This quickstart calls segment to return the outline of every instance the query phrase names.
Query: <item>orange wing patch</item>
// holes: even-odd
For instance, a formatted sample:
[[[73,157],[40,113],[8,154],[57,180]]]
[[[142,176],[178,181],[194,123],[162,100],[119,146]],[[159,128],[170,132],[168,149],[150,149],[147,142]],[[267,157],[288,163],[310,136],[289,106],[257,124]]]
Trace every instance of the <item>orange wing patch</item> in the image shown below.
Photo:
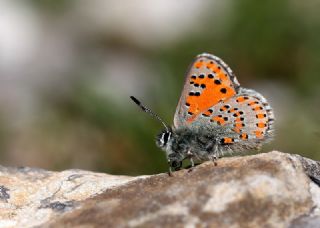
[[[201,60],[197,62],[194,64],[194,67],[198,69],[203,66],[204,62],[203,64],[203,60]]]
[[[241,139],[246,140],[248,139],[248,134],[244,133],[243,132],[240,136]]]
[[[234,143],[234,139],[229,137],[225,137],[222,139],[222,143],[225,144],[230,144]]]
[[[263,134],[263,132],[261,131],[254,131],[254,133],[258,139],[260,139],[264,137]]]
[[[244,124],[242,122],[238,122],[233,126],[235,126],[234,131],[238,133],[240,133],[242,128],[244,127]]]
[[[216,116],[212,118],[212,121],[214,121],[218,123],[219,125],[223,125],[227,122],[226,121],[222,116],[223,115],[218,115],[220,116]]]
[[[200,60],[200,61],[195,62],[194,67],[198,69],[203,68],[211,69],[209,74],[191,75],[189,83],[195,87],[201,89],[200,92],[189,92],[186,99],[186,103],[189,107],[188,114],[192,116],[186,120],[191,123],[199,114],[208,110],[208,109],[221,101],[223,101],[237,94],[230,78],[225,70],[212,61],[205,62]]]

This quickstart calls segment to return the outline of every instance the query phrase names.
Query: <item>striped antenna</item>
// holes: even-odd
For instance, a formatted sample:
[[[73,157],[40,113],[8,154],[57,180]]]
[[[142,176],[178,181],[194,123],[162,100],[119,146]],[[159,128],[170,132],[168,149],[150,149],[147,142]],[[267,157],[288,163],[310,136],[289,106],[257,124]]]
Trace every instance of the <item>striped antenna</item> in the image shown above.
[[[151,115],[151,116],[155,118],[162,123],[162,124],[165,128],[168,133],[170,131],[168,127],[162,119],[156,114],[148,108],[141,103],[138,99],[133,96],[130,96],[130,97],[133,101],[136,104],[145,112]]]

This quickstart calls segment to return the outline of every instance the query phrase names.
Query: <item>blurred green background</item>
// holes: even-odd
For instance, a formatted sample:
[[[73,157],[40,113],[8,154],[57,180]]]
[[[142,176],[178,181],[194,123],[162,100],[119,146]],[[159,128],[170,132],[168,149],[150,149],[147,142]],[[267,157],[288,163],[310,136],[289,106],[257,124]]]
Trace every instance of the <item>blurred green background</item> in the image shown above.
[[[315,159],[320,159],[320,1],[276,0],[263,1],[245,0],[206,1],[134,0],[126,1],[72,0],[38,0],[24,1],[2,0],[0,4],[0,153],[1,165],[20,166],[31,166],[54,170],[78,168],[115,174],[135,175],[157,173],[167,171],[165,156],[154,144],[155,135],[161,130],[161,125],[137,108],[129,99],[129,95],[135,95],[162,117],[166,122],[171,123],[184,81],[184,74],[189,64],[196,55],[205,52],[219,56],[232,68],[243,86],[258,90],[269,100],[275,111],[276,119],[276,136],[274,141],[264,147],[263,151],[276,150],[303,155]]]

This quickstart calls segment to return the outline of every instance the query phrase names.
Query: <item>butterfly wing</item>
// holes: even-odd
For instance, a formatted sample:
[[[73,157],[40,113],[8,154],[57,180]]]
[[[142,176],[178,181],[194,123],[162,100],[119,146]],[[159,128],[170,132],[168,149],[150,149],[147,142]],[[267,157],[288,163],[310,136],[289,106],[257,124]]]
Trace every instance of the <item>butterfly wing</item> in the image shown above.
[[[205,54],[198,55],[191,64],[187,72],[184,86],[176,111],[174,118],[174,127],[179,128],[188,125],[198,118],[200,114],[209,110],[212,114],[216,109],[215,105],[228,99],[236,95],[240,86],[235,76],[229,67],[219,58],[213,55],[204,53]]]
[[[240,147],[236,149],[239,149],[247,143],[247,149],[257,147],[260,142],[265,141],[272,138],[273,130],[274,114],[266,99],[259,93],[253,90],[242,88],[240,88],[238,94],[224,101],[213,107],[215,111],[207,111],[201,114],[201,120],[200,117],[195,121],[203,122],[205,118],[208,125],[222,126],[226,129],[225,134],[221,134],[221,144],[236,145]],[[244,144],[239,143],[237,142],[244,142]],[[233,132],[230,134],[227,132]]]
[[[227,145],[227,149],[236,150],[250,149],[258,147],[262,141],[265,141],[272,138],[273,130],[274,114],[266,99],[259,93],[253,90],[242,88],[230,68],[219,58],[209,54],[201,54],[195,58],[187,73],[184,88],[175,114],[174,123],[175,128],[188,126],[196,128],[204,126],[214,132],[215,138],[221,140],[220,145]]]

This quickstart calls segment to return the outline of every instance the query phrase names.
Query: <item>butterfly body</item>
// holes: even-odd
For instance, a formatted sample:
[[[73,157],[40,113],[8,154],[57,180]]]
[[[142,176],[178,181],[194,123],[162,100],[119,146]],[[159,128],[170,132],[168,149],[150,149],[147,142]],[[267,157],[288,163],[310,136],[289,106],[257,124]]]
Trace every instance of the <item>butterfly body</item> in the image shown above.
[[[224,136],[235,136],[235,134],[230,131],[228,135],[223,127],[217,126],[212,128],[202,127],[196,128],[190,128],[186,127],[177,129],[172,131],[168,139],[165,143],[161,144],[160,142],[162,135],[168,132],[164,132],[159,135],[157,141],[157,145],[166,152],[169,165],[174,168],[178,168],[182,165],[182,161],[188,158],[192,158],[198,161],[213,160],[217,158],[222,156],[224,151],[230,150],[228,145],[224,145],[222,142]]]
[[[173,127],[169,128],[163,123],[166,129],[158,135],[156,142],[158,146],[166,152],[167,157],[170,168],[179,169],[182,165],[182,161],[189,158],[193,165],[193,159],[200,161],[210,160],[214,160],[227,154],[240,153],[247,150],[260,148],[261,144],[272,140],[274,116],[272,109],[265,98],[259,93],[253,90],[241,87],[236,77],[230,68],[219,58],[210,54],[205,53],[197,56],[190,66],[187,72],[184,87],[175,114]],[[147,111],[162,121],[160,118],[147,109]],[[139,101],[133,99],[137,104],[141,106]],[[145,112],[146,108],[142,106]]]

